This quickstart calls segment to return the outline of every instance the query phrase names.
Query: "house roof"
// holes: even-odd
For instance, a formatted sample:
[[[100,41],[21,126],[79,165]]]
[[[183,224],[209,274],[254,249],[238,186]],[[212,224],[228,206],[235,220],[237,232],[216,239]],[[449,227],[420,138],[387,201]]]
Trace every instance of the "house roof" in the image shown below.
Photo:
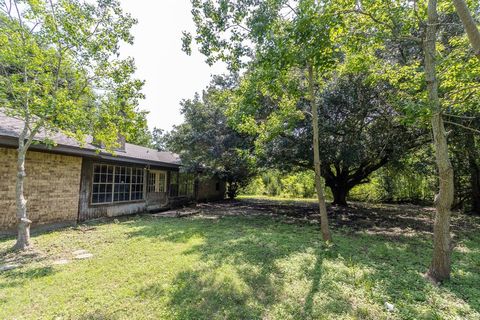
[[[85,143],[81,143],[75,139],[68,136],[61,132],[48,132],[42,129],[35,137],[36,142],[37,140],[41,144],[33,144],[30,149],[39,150],[47,150],[62,153],[88,157],[95,157],[108,160],[152,165],[176,167],[180,166],[180,160],[178,155],[170,152],[159,151],[149,148],[128,143],[125,143],[125,150],[119,150],[112,154],[93,145],[91,136],[87,137]],[[0,108],[0,145],[13,146],[18,146],[17,140],[23,128],[24,124],[23,120],[8,116]],[[47,138],[53,142],[53,146],[42,144]]]

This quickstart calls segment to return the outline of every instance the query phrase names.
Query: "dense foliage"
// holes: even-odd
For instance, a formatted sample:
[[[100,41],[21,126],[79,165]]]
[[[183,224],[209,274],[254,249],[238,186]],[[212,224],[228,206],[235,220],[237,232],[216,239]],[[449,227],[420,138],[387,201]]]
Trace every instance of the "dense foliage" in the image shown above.
[[[237,93],[239,99],[230,105],[229,116],[236,129],[255,136],[257,150],[263,156],[272,150],[277,151],[271,158],[284,165],[284,158],[313,165],[306,155],[307,147],[296,154],[291,152],[307,133],[311,131],[313,164],[323,240],[331,241],[321,174],[332,191],[335,204],[346,205],[346,195],[355,186],[367,181],[370,175],[391,160],[399,159],[403,152],[391,151],[397,147],[405,152],[419,145],[416,137],[399,134],[398,129],[431,128],[431,143],[438,184],[435,198],[434,249],[428,275],[434,281],[443,281],[451,275],[451,246],[450,231],[451,209],[455,202],[455,184],[462,184],[461,179],[455,178],[447,125],[467,130],[476,130],[459,122],[471,108],[478,110],[478,83],[480,35],[474,19],[479,13],[478,4],[472,4],[473,11],[464,1],[429,0],[421,2],[401,1],[352,1],[276,0],[263,2],[245,1],[192,1],[197,35],[184,34],[183,50],[189,53],[193,38],[210,64],[220,60],[227,62],[231,70],[243,72]],[[468,151],[472,208],[476,206],[479,180],[476,154]],[[376,94],[361,94],[364,89],[353,80],[368,69],[374,86],[382,86]],[[373,108],[359,116],[349,112],[352,106],[361,110],[366,106]],[[336,78],[347,69],[353,76],[343,83]],[[463,143],[475,148],[475,141],[467,133]],[[319,118],[318,110],[324,108],[328,117]],[[397,122],[398,113],[405,117],[402,124]],[[332,91],[331,83],[339,86]],[[381,112],[386,105],[389,112]],[[347,139],[350,131],[354,139]],[[369,126],[371,122],[383,124]],[[289,138],[290,145],[284,142]]]
[[[324,89],[319,92],[318,100],[323,101],[319,106],[319,142],[321,147],[322,175],[333,194],[335,204],[346,205],[346,197],[351,189],[360,184],[367,183],[371,174],[392,160],[398,159],[428,140],[425,130],[404,125],[401,116],[395,109],[394,104],[388,99],[396,93],[387,83],[375,81],[369,78],[367,74],[360,72],[356,74],[347,72],[343,74],[338,74],[325,84]],[[290,129],[262,143],[262,151],[259,156],[263,165],[270,168],[278,168],[288,172],[299,168],[305,170],[313,167],[313,159],[311,150],[312,128],[307,118],[293,122]],[[261,110],[255,110],[247,115],[253,118],[258,123],[265,120]],[[298,108],[308,114],[308,106],[300,100]],[[245,110],[235,111],[246,115]]]
[[[201,96],[197,94],[194,98],[182,101],[182,107],[181,111],[184,116],[184,123],[175,127],[166,137],[166,144],[168,149],[179,154],[182,160],[184,170],[195,172],[204,172],[203,177],[214,176],[227,182],[227,195],[233,199],[237,194],[240,188],[246,185],[255,172],[253,160],[250,155],[252,144],[252,139],[244,134],[239,133],[229,126],[225,113],[228,103],[228,92],[235,83],[234,79],[217,77]]]

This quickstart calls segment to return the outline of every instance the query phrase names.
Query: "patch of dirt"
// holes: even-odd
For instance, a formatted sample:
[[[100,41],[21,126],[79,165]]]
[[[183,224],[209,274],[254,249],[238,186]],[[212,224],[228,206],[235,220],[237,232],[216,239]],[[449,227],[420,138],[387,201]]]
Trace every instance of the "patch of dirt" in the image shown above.
[[[347,228],[354,231],[362,231],[372,234],[382,234],[386,236],[414,236],[420,233],[428,235],[433,232],[433,224],[435,209],[431,207],[407,204],[373,204],[352,202],[348,207],[328,206],[329,222],[333,228]],[[234,215],[251,216],[265,215],[284,219],[286,223],[302,223],[318,224],[320,219],[318,212],[318,206],[316,202],[260,199],[240,199],[198,204],[194,210],[201,216],[230,216]],[[452,216],[452,229],[453,233],[468,231],[475,229],[480,230],[480,217],[467,216],[455,211]],[[178,210],[180,217],[182,208]]]
[[[43,262],[48,259],[48,256],[43,252],[34,248],[30,248],[25,251],[19,252],[12,250],[12,249],[0,252],[0,264],[6,264],[21,265],[32,262]]]

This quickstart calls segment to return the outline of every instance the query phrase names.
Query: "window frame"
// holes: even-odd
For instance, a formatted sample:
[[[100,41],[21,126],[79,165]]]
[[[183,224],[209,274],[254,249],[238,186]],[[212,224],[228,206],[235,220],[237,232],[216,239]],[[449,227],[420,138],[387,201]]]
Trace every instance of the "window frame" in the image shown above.
[[[145,173],[144,168],[138,167],[119,165],[104,163],[94,163],[92,167],[92,175],[89,204],[93,206],[110,205],[145,201]],[[97,190],[100,190],[100,185],[110,185],[112,190],[108,193],[104,192],[104,201],[109,193],[110,196],[107,198],[111,201],[94,202],[94,194],[101,194],[98,192],[94,192],[95,188],[95,184],[99,186]],[[115,186],[128,186],[128,200],[115,201]],[[130,181],[127,183],[116,183],[117,170],[121,173],[117,174],[120,178],[124,176],[121,174],[125,171],[125,176]],[[107,168],[107,177],[105,178],[105,182],[102,181],[103,167]],[[99,181],[95,182],[95,176],[98,172],[95,171],[96,167],[100,167],[98,174],[99,176]],[[132,196],[134,193],[141,194],[141,198],[132,200]],[[112,176],[111,182],[109,182],[109,178],[110,172],[108,171],[108,167],[112,167],[111,177]],[[140,191],[132,191],[133,186],[140,187]],[[106,186],[105,189],[109,189]]]
[[[185,172],[179,172],[178,179],[178,196],[181,197],[194,197],[195,195],[195,176],[193,173]]]
[[[148,192],[151,193],[167,193],[167,171],[163,170],[149,170],[148,175],[149,179],[148,184]],[[163,175],[163,189],[162,191],[160,187],[162,186],[160,176]],[[153,184],[152,184],[150,179],[152,178],[153,176],[155,180]],[[153,190],[150,188],[153,187]]]

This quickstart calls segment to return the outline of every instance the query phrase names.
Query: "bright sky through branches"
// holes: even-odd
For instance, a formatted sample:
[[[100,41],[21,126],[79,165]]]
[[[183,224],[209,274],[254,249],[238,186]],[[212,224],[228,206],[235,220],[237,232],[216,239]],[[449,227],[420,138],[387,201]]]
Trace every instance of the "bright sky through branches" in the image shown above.
[[[204,62],[204,58],[197,50],[192,50],[192,56],[188,56],[181,51],[181,32],[186,30],[194,33],[194,25],[191,19],[191,5],[189,0],[121,0],[124,10],[131,13],[139,21],[132,31],[135,37],[135,42],[133,46],[125,45],[121,48],[122,56],[131,56],[135,58],[137,67],[137,77],[146,81],[143,92],[147,98],[140,103],[142,109],[150,111],[148,118],[149,128],[157,127],[170,130],[173,125],[181,123],[182,119],[179,109],[181,99],[192,98],[196,91],[201,91],[209,82],[212,74],[222,73],[227,69],[220,65],[210,67]]]

